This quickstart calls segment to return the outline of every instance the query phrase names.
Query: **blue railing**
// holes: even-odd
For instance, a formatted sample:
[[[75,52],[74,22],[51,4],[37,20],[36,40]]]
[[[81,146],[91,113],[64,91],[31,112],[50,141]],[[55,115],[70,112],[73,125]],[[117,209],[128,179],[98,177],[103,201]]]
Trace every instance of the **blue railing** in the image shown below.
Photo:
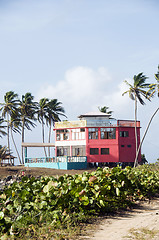
[[[49,163],[53,162],[51,163],[66,162],[87,162],[87,157],[85,156],[61,156],[57,157],[46,157],[38,158],[40,157],[34,158],[30,158],[26,157],[25,159],[25,163]]]

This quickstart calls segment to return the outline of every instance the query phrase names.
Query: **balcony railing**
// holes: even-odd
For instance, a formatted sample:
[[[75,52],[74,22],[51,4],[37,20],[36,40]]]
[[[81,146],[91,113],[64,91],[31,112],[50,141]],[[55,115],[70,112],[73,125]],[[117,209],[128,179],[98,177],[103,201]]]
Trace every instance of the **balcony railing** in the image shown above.
[[[60,156],[59,157],[55,157],[51,158],[49,157],[45,158],[47,157],[38,158],[40,157],[36,158],[30,158],[26,157],[25,159],[25,163],[50,163],[65,162],[85,162],[87,161],[87,157],[85,156]]]
[[[85,120],[73,121],[69,121],[59,122],[55,123],[55,129],[61,129],[72,128],[76,128],[81,127],[79,128],[86,127],[116,127],[120,126],[127,127],[135,127],[135,121],[128,120],[124,120],[108,119],[102,120],[104,119],[91,119],[89,120]],[[140,127],[140,121],[136,121],[137,127]]]
[[[131,127],[135,127],[135,121],[125,120],[118,120],[118,126]],[[136,124],[137,127],[140,127],[140,121],[137,121]]]

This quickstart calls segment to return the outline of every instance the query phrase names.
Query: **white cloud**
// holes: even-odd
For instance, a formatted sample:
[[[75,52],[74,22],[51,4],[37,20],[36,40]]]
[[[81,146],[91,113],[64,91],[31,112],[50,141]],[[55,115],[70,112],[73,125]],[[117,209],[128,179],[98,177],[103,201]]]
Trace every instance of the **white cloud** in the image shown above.
[[[66,115],[68,115],[69,119],[73,116],[74,117],[82,113],[93,110],[96,111],[98,106],[107,106],[114,111],[114,116],[115,118],[118,114],[121,118],[123,114],[123,109],[128,115],[128,109],[129,99],[127,102],[126,97],[122,97],[122,93],[126,90],[125,84],[112,79],[111,75],[105,67],[99,67],[96,71],[91,68],[80,66],[72,68],[66,71],[64,78],[64,80],[58,82],[56,86],[50,85],[42,85],[37,97],[39,99],[43,97],[56,98],[60,101],[62,101],[63,105],[66,110]]]

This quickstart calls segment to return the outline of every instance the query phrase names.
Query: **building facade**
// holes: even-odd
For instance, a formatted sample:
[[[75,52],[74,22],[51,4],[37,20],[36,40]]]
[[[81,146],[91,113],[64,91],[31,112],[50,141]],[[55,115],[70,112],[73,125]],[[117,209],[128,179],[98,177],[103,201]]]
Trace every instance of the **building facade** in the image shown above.
[[[135,122],[130,120],[118,120],[111,118],[111,115],[109,114],[98,112],[92,112],[79,116],[79,121],[67,121],[59,122],[55,123],[55,156],[58,157],[67,156],[79,158],[85,156],[87,157],[87,163],[133,163],[135,159],[136,151],[135,128]],[[137,132],[138,146],[140,142],[140,123],[141,122],[137,121]],[[141,153],[139,155],[138,161],[141,161]]]

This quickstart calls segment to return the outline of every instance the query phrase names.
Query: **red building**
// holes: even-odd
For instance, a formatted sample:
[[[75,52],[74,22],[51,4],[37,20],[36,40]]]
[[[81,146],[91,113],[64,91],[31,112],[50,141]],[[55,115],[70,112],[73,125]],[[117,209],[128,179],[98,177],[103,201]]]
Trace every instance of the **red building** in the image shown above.
[[[96,113],[93,112],[78,116],[79,121],[69,121],[57,122],[55,125],[55,157],[63,156],[80,157],[86,156],[88,163],[125,163],[133,163],[135,159],[136,148],[135,133],[135,122],[130,120],[118,120],[111,118],[111,115],[109,114],[98,112]],[[141,122],[137,121],[137,126],[138,146],[140,142],[140,123]],[[141,153],[138,160],[141,161]]]

